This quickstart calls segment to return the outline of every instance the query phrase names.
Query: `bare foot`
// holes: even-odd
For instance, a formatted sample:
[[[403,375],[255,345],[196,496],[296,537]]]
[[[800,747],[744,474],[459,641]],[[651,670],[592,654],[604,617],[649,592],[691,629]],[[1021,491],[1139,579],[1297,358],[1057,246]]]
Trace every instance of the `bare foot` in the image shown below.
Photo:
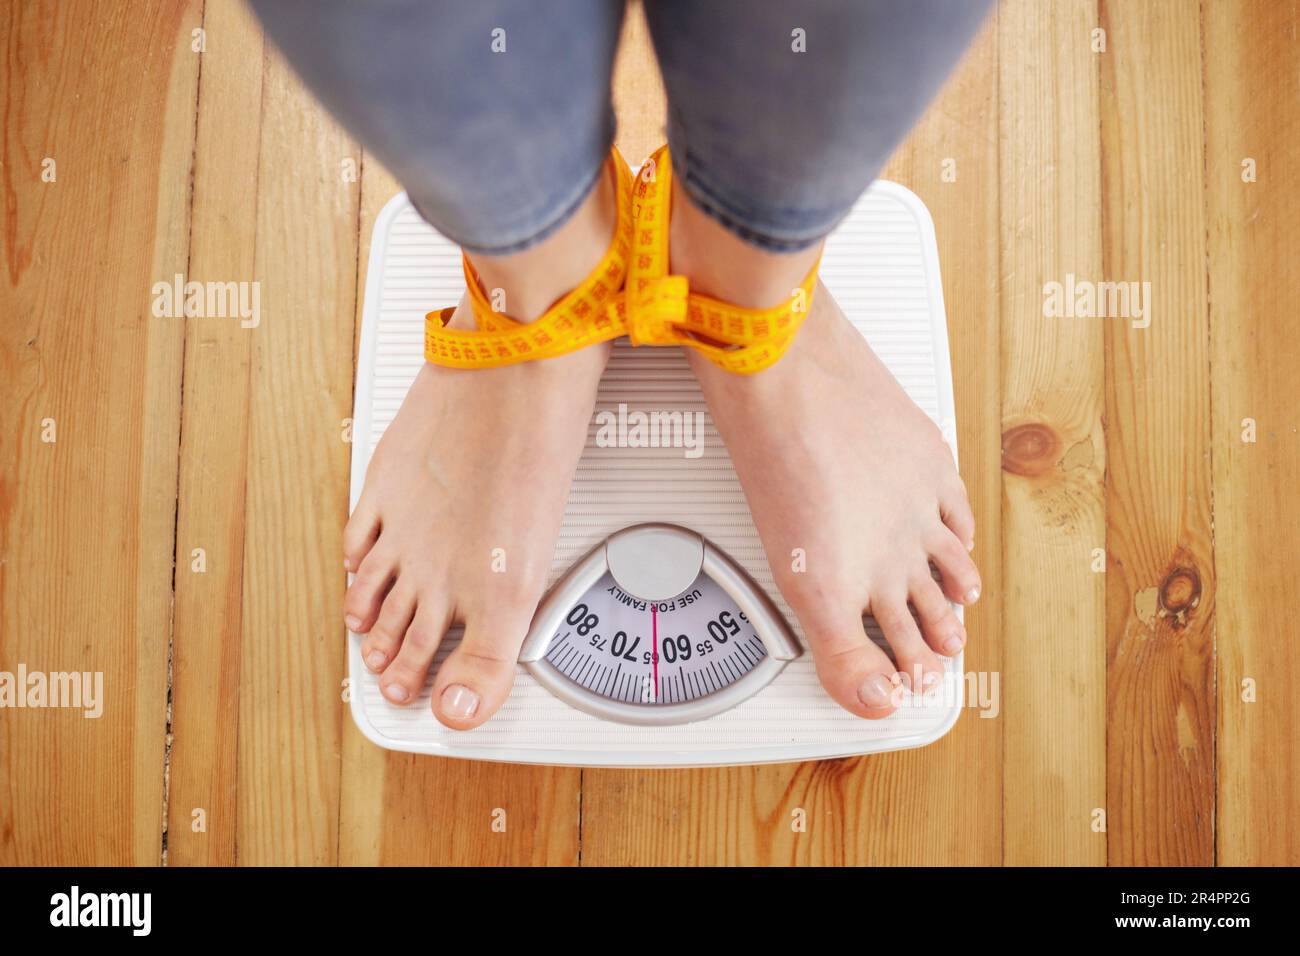
[[[908,397],[821,284],[817,287],[810,313],[789,352],[774,366],[751,377],[728,374],[690,351],[691,360],[714,419],[733,459],[778,586],[798,618],[811,646],[820,680],[830,696],[853,714],[874,719],[889,715],[901,699],[900,686],[923,691],[943,674],[938,655],[955,656],[967,638],[948,601],[970,605],[979,597],[980,578],[968,551],[973,545],[974,521],[963,484],[939,429]],[[679,263],[675,247],[673,271],[691,275],[693,288],[742,305],[770,305],[787,295],[808,266],[793,260],[772,266],[777,257],[733,247],[714,274]],[[728,242],[686,210],[683,227],[697,230],[683,251],[700,249],[704,232],[717,248]],[[876,618],[897,658],[898,666],[866,636],[861,619],[867,610]],[[784,290],[774,298],[770,287],[747,303],[746,254],[762,273],[757,281]],[[796,548],[806,557],[805,571],[797,571]],[[932,579],[930,561],[941,571],[942,584]]]
[[[571,480],[584,444],[609,346],[607,342],[558,358],[493,369],[457,370],[425,364],[373,454],[360,500],[344,531],[345,566],[356,574],[344,601],[347,628],[363,635],[362,657],[367,667],[380,675],[380,690],[391,703],[413,702],[422,689],[437,648],[452,621],[465,623],[464,639],[439,669],[433,688],[433,710],[440,722],[455,729],[471,729],[495,714],[511,688],[519,650],[546,582]],[[583,279],[608,247],[614,220],[612,184],[605,183],[567,225],[534,251],[475,265],[487,286],[504,288],[516,318],[530,320]],[[458,328],[474,328],[467,302],[463,300],[450,323]]]

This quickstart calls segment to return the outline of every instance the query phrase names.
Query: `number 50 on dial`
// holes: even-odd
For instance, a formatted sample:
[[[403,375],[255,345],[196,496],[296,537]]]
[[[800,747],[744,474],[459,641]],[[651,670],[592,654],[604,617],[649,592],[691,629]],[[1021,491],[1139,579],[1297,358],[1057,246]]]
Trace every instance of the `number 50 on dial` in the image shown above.
[[[626,723],[665,724],[700,720],[736,705],[766,684],[801,651],[794,635],[771,601],[736,563],[695,533],[675,525],[636,525],[610,537],[574,566],[543,600],[521,653],[520,662],[557,697],[595,716]]]

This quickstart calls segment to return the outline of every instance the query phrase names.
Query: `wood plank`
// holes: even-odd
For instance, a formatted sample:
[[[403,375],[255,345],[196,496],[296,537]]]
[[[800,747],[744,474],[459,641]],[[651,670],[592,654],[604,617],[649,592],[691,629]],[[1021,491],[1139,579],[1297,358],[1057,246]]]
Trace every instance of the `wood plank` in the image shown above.
[[[390,815],[385,801],[386,765],[392,755],[365,739],[349,715],[345,715],[343,723],[341,765],[340,802],[339,861],[341,865],[376,866],[385,863],[382,855],[383,835]],[[359,347],[366,280],[374,224],[385,203],[401,190],[400,184],[373,156],[363,153],[359,179],[355,186],[360,196],[360,220],[354,320],[353,369]],[[425,833],[435,830],[435,821],[421,814],[415,826],[422,826]],[[342,508],[347,513],[349,502],[345,497]],[[346,574],[342,585],[346,590]]]
[[[1106,338],[1107,540],[1107,758],[1108,862],[1114,865],[1211,865],[1214,860],[1214,683],[1213,662],[1214,564],[1211,526],[1209,332],[1205,284],[1200,31],[1197,0],[1163,4],[1105,3],[1100,21],[1110,40],[1101,63],[1103,236],[1104,278],[1130,286],[1147,312],[1142,318],[1102,317]]]
[[[128,10],[116,4],[27,3],[9,10],[0,91],[6,123],[1,172],[7,199],[0,253],[4,265],[0,373],[0,670],[101,672],[103,716],[87,720],[80,709],[6,710],[0,718],[0,865],[156,865],[161,853],[166,692],[182,325],[151,314],[153,282],[184,267],[197,59],[188,49],[190,29],[198,23],[198,3],[153,4]],[[54,160],[54,182],[41,181],[46,158]],[[41,440],[52,418],[55,441]]]
[[[1095,811],[1105,809],[1105,579],[1091,570],[1094,548],[1105,548],[1102,327],[1095,321],[1044,318],[1044,283],[1066,281],[1067,274],[1092,278],[1102,275],[1097,54],[1092,53],[1089,34],[1098,24],[1095,3],[1010,0],[999,9],[1002,362],[1004,712],[1004,862],[1011,864],[1105,863],[1106,836],[1093,828]]]
[[[382,831],[371,844],[356,841],[357,857],[344,860],[348,863],[376,862],[388,865],[446,865],[545,866],[572,865],[578,862],[579,771],[574,769],[518,766],[387,752],[383,758],[382,799],[371,789],[373,807],[383,807]],[[344,823],[345,827],[357,820],[355,815]],[[348,766],[355,779],[356,767]]]
[[[654,772],[586,770],[583,788],[583,863],[594,865],[720,865],[997,863],[1001,853],[1000,723],[968,711],[945,739],[925,749],[866,758],[761,767]],[[1000,461],[987,450],[996,447],[998,370],[997,258],[996,31],[991,23],[883,175],[914,188],[927,204],[936,220],[956,375],[962,464],[979,520],[978,547],[987,595],[968,617],[971,643],[967,669],[995,673],[999,667],[998,588]],[[620,62],[644,68],[650,52],[633,46],[623,51]],[[632,92],[635,76],[616,74],[616,102],[621,86],[628,104],[645,90]],[[957,181],[942,181],[943,159],[956,159]],[[806,829],[798,833],[792,826],[795,810],[802,811]],[[654,118],[640,121],[654,130]],[[971,765],[984,771],[972,778]],[[649,132],[633,126],[633,136]]]
[[[168,863],[172,865],[233,865],[236,860],[241,627],[252,342],[259,333],[237,315],[187,318],[173,639],[172,740],[169,767]],[[255,265],[263,44],[260,26],[244,4],[213,3],[204,10],[205,49],[199,87],[188,281],[246,283],[256,281]]]
[[[239,663],[237,848],[240,864],[332,864],[337,862],[343,676],[341,530],[347,496],[348,450],[340,423],[350,414],[359,197],[355,184],[344,180],[344,161],[359,162],[359,152],[277,55],[265,60],[257,203],[255,273],[261,284],[262,319],[253,333],[243,576],[242,650]]]
[[[630,164],[638,165],[667,140],[666,105],[663,83],[653,48],[642,4],[636,1],[628,6],[614,66],[612,86],[612,100],[617,120],[616,144]]]
[[[1300,110],[1297,106],[1300,4],[1259,2],[1203,3],[1202,12],[1205,49],[1206,178],[1213,413],[1213,480],[1217,569],[1218,743],[1217,861],[1225,865],[1295,865],[1300,858],[1300,831],[1293,824],[1300,810],[1300,662],[1295,653],[1295,581],[1299,568],[1300,512],[1295,503],[1296,476],[1300,473],[1300,393],[1295,384],[1300,352],[1293,316],[1300,293],[1300,241],[1294,224],[1300,219]],[[1255,163],[1256,182],[1243,182],[1243,161]],[[1247,418],[1254,422],[1254,442],[1242,441]]]
[[[853,815],[855,795],[842,786],[842,780],[861,780],[859,760],[810,762],[770,766],[647,771],[627,770],[585,770],[582,813],[582,863],[590,866],[777,865],[818,862],[841,856]],[[801,810],[807,831],[793,831],[796,810]]]

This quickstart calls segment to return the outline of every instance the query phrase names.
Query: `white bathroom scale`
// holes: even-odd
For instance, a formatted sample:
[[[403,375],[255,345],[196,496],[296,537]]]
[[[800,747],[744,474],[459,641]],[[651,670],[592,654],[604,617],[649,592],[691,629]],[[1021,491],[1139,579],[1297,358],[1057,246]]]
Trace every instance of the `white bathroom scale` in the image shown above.
[[[797,621],[776,589],[736,475],[683,354],[673,347],[633,347],[620,338],[601,382],[586,448],[577,467],[551,569],[549,587],[522,648],[513,690],[499,712],[473,731],[452,731],[434,719],[429,701],[433,675],[459,640],[459,628],[444,638],[422,696],[405,708],[389,704],[360,658],[361,636],[348,634],[352,716],[366,737],[383,748],[442,756],[534,764],[624,767],[676,767],[754,764],[842,757],[924,746],[951,729],[964,705],[962,656],[945,661],[945,679],[926,696],[906,694],[898,711],[881,721],[864,720],[843,710],[821,688]],[[878,181],[827,241],[819,274],[840,305],[915,402],[936,422],[956,455],[955,416],[944,306],[933,222],[919,198],[898,184]],[[425,224],[402,193],[387,203],[375,223],[369,260],[356,379],[350,504],[355,509],[372,452],[422,364],[425,313],[457,302],[464,291],[460,249]],[[658,415],[659,428],[636,434],[637,415]],[[889,653],[877,626],[867,618],[868,633]],[[701,435],[671,427],[702,421]]]

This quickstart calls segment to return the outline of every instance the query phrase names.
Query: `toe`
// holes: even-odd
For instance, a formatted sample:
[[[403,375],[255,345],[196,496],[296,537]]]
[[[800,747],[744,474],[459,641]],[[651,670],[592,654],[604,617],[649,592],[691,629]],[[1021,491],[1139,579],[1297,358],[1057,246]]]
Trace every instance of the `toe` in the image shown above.
[[[943,666],[925,643],[916,620],[909,609],[905,596],[878,599],[873,602],[872,614],[893,651],[902,684],[909,689],[921,692],[931,686],[942,676]]]
[[[860,612],[847,610],[833,620],[820,613],[814,618],[800,617],[813,654],[819,680],[830,697],[851,713],[864,718],[875,719],[886,717],[895,710],[901,698],[902,688],[899,675],[890,659],[866,634]]]
[[[345,597],[344,608],[345,624],[352,633],[364,633],[368,631],[376,619],[394,576],[396,566],[394,560],[378,548],[372,548],[360,564],[353,580],[349,586]]]
[[[940,574],[943,593],[952,601],[966,606],[976,602],[981,592],[981,582],[979,573],[970,555],[956,534],[940,528],[929,545],[929,554]]]
[[[911,585],[910,600],[918,615],[920,629],[926,644],[936,653],[949,657],[954,656],[961,651],[966,639],[965,631],[939,586],[928,574],[918,575]]]
[[[380,678],[380,689],[386,699],[395,704],[409,704],[417,698],[423,687],[434,656],[450,622],[450,617],[434,600],[421,596],[410,625],[403,636],[400,647]]]
[[[974,546],[975,521],[964,483],[956,477],[940,498],[940,511],[943,522],[958,539],[968,553]]]
[[[356,572],[377,540],[380,532],[380,521],[377,513],[367,505],[364,496],[344,527],[343,538],[344,568],[350,572]]]
[[[447,658],[439,669],[432,692],[433,712],[439,721],[452,729],[467,730],[482,724],[498,710],[508,695],[515,675],[519,651],[529,625],[532,610],[521,610],[516,612],[482,614],[468,617],[464,636],[459,646]]]
[[[366,666],[373,672],[381,673],[399,651],[403,638],[411,623],[417,604],[415,589],[407,583],[406,577],[399,577],[385,599],[375,623],[370,629],[361,646],[362,658]]]

